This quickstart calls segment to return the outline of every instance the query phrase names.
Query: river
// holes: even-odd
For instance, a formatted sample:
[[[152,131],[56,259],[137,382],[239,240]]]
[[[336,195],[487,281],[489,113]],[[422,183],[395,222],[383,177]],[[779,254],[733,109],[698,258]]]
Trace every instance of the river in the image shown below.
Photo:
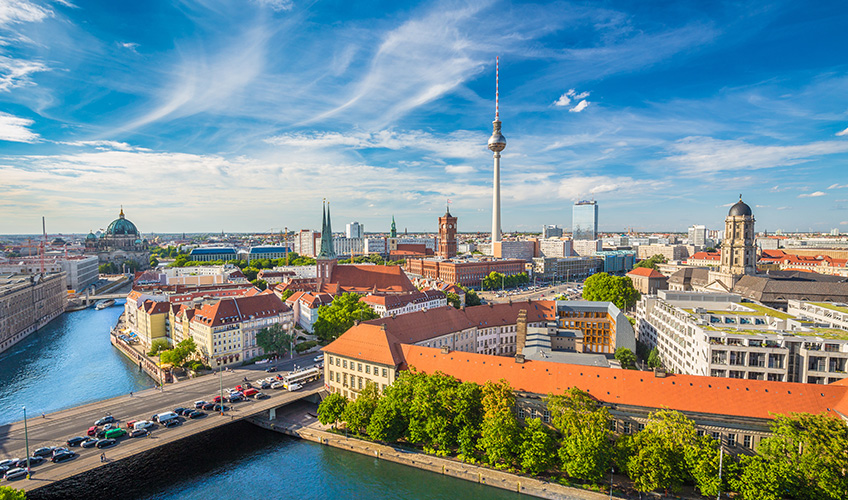
[[[384,461],[288,437],[240,421],[232,425],[160,448],[135,458],[116,462],[54,489],[30,492],[29,498],[118,498],[132,500],[178,500],[220,498],[295,499],[427,499],[484,498],[488,500],[517,499],[517,494]],[[63,315],[0,356],[0,424],[22,419],[21,405],[27,405],[28,416],[34,417],[43,412],[50,412],[151,387],[153,381],[109,343],[108,333],[123,310],[122,301],[117,305],[101,311],[88,309]]]

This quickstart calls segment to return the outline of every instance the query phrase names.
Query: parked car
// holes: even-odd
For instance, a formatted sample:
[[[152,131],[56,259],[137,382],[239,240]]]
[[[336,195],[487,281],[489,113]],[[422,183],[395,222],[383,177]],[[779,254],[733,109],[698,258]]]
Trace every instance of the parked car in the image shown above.
[[[134,428],[135,429],[150,429],[156,426],[153,422],[143,420],[135,423]]]
[[[8,470],[4,475],[5,480],[15,480],[24,478],[27,474],[27,470],[24,468],[15,468]]]
[[[206,401],[200,400],[201,401],[196,401],[194,404],[195,409],[200,409],[208,403]]]
[[[167,421],[177,418],[178,415],[174,412],[165,412],[155,415],[152,419],[153,421],[158,422],[163,424]]]
[[[240,384],[235,386],[235,392],[242,392],[246,389]]]
[[[94,422],[94,425],[99,426],[115,422],[114,416],[108,415],[102,418],[101,418]]]
[[[37,449],[33,452],[33,456],[41,457],[52,456],[53,454],[54,447],[42,447]]]
[[[99,439],[103,439],[108,431],[108,430],[103,429],[96,431],[95,437],[96,437]]]
[[[17,463],[19,459],[17,458],[13,458],[11,459],[7,459],[0,461],[0,467],[3,467],[14,468],[14,464],[16,464]]]
[[[98,427],[97,426],[93,426],[88,429],[87,434],[89,436],[95,436],[98,431]]]
[[[271,390],[272,389],[283,389],[284,387],[283,383],[278,381],[275,382],[270,385]]]
[[[253,388],[250,388],[244,391],[244,395],[245,397],[249,397],[253,396],[259,392],[258,390]]]
[[[98,439],[91,437],[88,438],[88,439],[83,442],[79,445],[83,448],[90,448],[96,446]]]
[[[81,436],[77,436],[71,438],[67,440],[66,444],[71,447],[79,446],[82,442],[83,442],[88,438]]]
[[[40,465],[45,461],[45,458],[41,456],[30,456],[29,459],[29,466],[32,467]],[[27,459],[26,458],[19,460],[16,466],[26,468],[27,466]]]
[[[217,412],[222,411],[222,408],[220,404],[215,404],[213,410]],[[230,407],[225,405],[223,407],[223,411],[227,411],[230,410]]]
[[[296,391],[302,388],[302,385],[298,383],[291,383],[293,384],[289,384],[288,389],[290,391]]]
[[[54,455],[52,459],[51,459],[53,463],[59,463],[67,461],[77,457],[79,454],[72,452],[68,451],[64,451],[58,455]]]
[[[216,403],[220,403],[221,401],[221,396],[216,396],[213,398],[213,402]]]
[[[204,417],[207,415],[205,412],[197,410],[193,410],[195,411],[192,411],[187,415],[189,419],[194,419]]]
[[[150,432],[146,429],[142,428],[136,428],[138,429],[134,429],[129,432],[129,438],[143,437],[147,436]]]
[[[270,382],[266,381],[262,381],[259,385],[261,389],[265,390],[270,388]]]
[[[186,408],[182,407],[178,407],[173,410],[174,413],[178,415],[182,415]]]
[[[96,443],[96,447],[99,448],[105,448],[113,446],[117,444],[117,440],[113,439],[107,439],[109,438],[105,439],[101,439]]]
[[[166,428],[170,428],[175,427],[181,425],[181,421],[177,419],[170,419],[165,422],[164,425]]]
[[[133,429],[138,420],[130,420],[126,422],[126,428],[129,429]]]
[[[69,452],[70,451],[68,448],[62,447],[55,447],[52,454],[55,455],[59,453],[65,452]]]

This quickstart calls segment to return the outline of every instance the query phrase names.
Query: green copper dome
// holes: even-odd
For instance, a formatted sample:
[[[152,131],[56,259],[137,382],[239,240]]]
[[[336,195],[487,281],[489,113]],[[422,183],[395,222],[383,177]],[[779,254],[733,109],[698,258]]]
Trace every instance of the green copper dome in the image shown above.
[[[89,232],[85,239],[88,240],[95,240],[97,239],[96,236],[92,231]]]
[[[135,225],[130,221],[126,219],[122,209],[117,220],[112,221],[106,230],[105,234],[113,236],[134,235],[138,235],[138,231]]]

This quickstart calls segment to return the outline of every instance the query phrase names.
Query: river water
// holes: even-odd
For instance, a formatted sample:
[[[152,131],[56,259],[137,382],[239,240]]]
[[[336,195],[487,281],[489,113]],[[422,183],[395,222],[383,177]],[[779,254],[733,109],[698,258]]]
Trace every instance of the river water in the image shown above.
[[[518,499],[517,494],[287,437],[241,421],[228,426],[162,447],[131,459],[119,461],[50,488],[30,492],[29,499],[99,498],[141,500],[233,499],[346,499],[350,498],[385,499]],[[124,308],[120,304],[101,311],[91,309],[65,314],[0,356],[0,424],[22,420],[21,405],[26,405],[29,417],[152,387],[153,381],[109,343],[108,333]]]

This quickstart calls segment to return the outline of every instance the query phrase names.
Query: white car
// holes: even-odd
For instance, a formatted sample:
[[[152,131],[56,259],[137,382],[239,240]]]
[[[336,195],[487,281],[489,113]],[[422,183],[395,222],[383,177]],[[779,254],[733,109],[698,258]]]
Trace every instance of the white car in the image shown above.
[[[135,423],[134,424],[133,429],[137,430],[140,429],[149,429],[155,426],[154,422],[144,420],[143,421],[139,421]]]
[[[274,389],[280,389],[284,388],[284,386],[281,382],[277,381],[271,384],[271,388]]]
[[[297,383],[293,383],[288,386],[288,390],[292,392],[295,391],[296,391],[302,388],[302,385]]]
[[[323,356],[320,356],[320,355],[313,358],[313,362],[317,363],[323,361]]]

